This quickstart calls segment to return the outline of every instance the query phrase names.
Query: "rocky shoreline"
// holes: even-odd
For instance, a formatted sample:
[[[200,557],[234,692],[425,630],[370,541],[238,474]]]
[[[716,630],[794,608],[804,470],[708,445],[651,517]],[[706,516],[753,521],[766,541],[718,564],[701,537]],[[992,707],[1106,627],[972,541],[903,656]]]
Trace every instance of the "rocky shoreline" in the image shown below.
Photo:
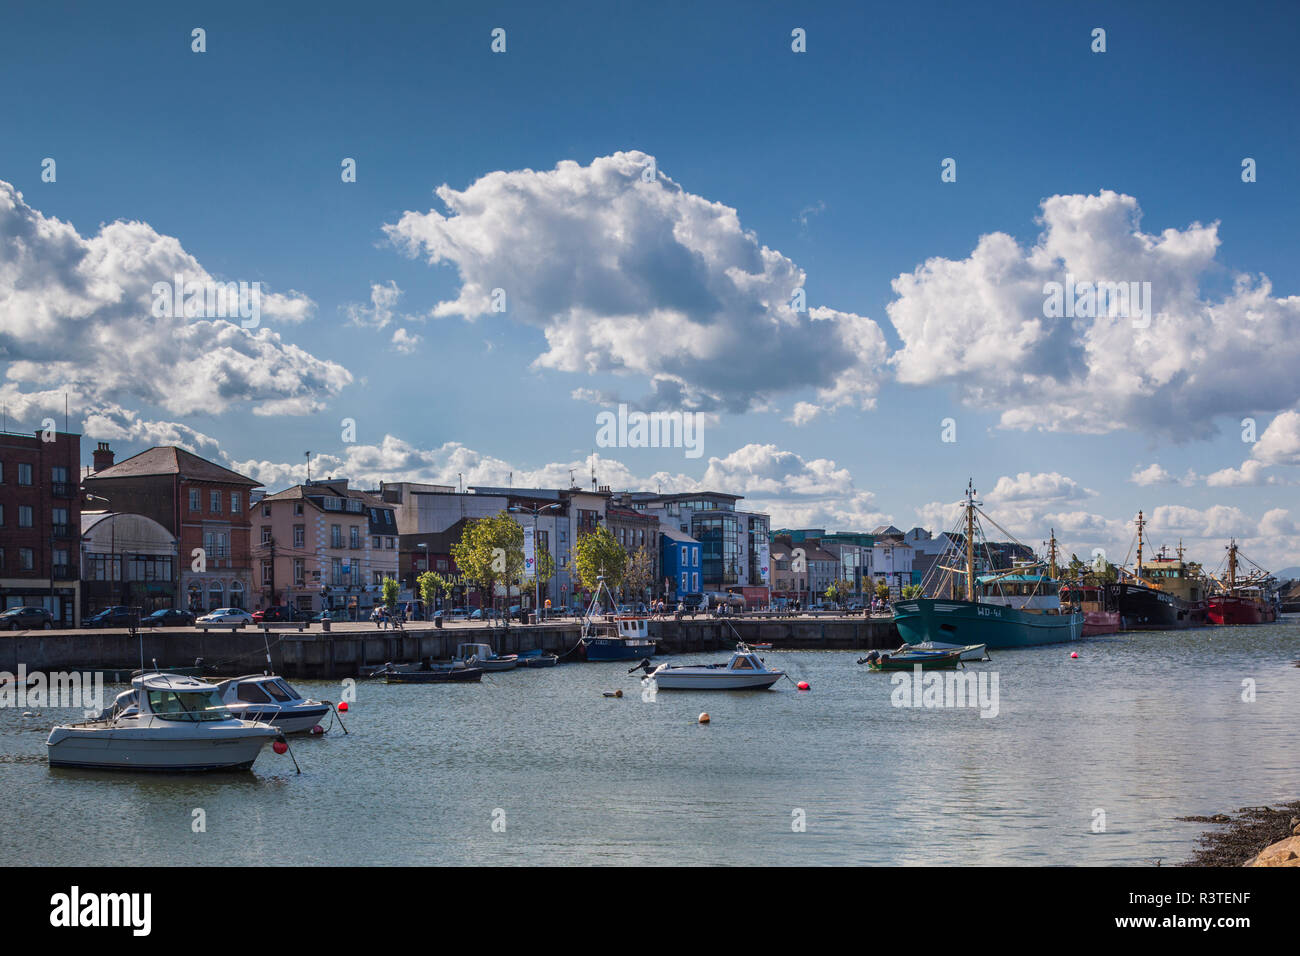
[[[1226,814],[1180,817],[1179,821],[1214,824],[1222,828],[1208,831],[1199,840],[1201,846],[1183,866],[1228,867],[1248,866],[1259,867],[1300,867],[1300,800],[1275,807],[1265,806],[1240,808],[1235,816]]]

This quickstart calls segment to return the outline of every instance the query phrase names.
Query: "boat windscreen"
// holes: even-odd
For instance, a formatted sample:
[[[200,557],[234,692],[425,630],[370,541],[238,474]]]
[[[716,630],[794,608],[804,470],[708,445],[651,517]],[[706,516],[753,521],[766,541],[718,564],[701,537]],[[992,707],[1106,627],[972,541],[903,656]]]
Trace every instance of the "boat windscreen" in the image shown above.
[[[288,688],[279,681],[268,681],[263,685],[268,692],[278,701],[289,701],[299,699],[297,696],[290,693]]]
[[[161,689],[150,689],[148,693],[149,707],[154,714],[164,719],[199,722],[231,719],[232,715],[215,689],[206,691],[181,691]]]

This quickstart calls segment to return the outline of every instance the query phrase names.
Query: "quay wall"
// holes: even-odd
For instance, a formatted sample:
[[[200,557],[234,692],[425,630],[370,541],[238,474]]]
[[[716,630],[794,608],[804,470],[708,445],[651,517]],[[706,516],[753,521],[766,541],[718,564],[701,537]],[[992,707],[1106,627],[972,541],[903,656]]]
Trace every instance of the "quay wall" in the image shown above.
[[[201,658],[208,674],[229,676],[265,670],[268,644],[273,669],[287,677],[330,679],[355,676],[384,663],[450,658],[461,642],[490,643],[496,652],[506,654],[537,649],[579,660],[580,624],[570,622],[529,626],[451,626],[440,629],[425,623],[410,624],[402,631],[365,628],[325,632],[314,626],[303,631],[273,630],[264,638],[261,629],[204,632],[187,628],[143,631],[143,657],[147,667],[189,667]],[[891,620],[883,618],[795,618],[656,620],[648,625],[661,653],[674,654],[732,650],[738,640],[772,643],[776,649],[888,649],[902,643]],[[0,635],[0,671],[16,673],[20,662],[29,671],[124,670],[138,668],[141,657],[139,640],[125,630],[102,629],[67,632],[28,632]]]

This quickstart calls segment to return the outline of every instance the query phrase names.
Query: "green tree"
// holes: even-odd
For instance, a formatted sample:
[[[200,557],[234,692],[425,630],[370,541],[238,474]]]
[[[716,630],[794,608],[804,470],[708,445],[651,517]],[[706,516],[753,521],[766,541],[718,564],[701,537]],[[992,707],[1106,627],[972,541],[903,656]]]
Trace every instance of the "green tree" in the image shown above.
[[[903,587],[901,591],[901,596],[905,599],[917,598],[921,596],[923,592],[922,586],[918,584],[910,584]]]
[[[398,602],[398,597],[400,590],[399,582],[395,579],[390,577],[386,577],[382,580],[381,591],[383,604],[390,610],[394,610]]]
[[[584,588],[595,591],[599,577],[603,576],[608,587],[612,589],[620,586],[624,578],[628,561],[627,552],[606,527],[600,525],[596,530],[580,536],[574,546],[574,564],[579,580]]]
[[[883,601],[889,598],[890,591],[888,583],[883,578],[876,583],[875,590],[876,596]]]
[[[642,546],[630,555],[627,563],[624,583],[627,588],[635,597],[644,597],[646,589],[654,584],[655,571],[653,556],[648,547]]]
[[[497,515],[474,520],[468,523],[460,539],[452,545],[451,553],[456,565],[466,580],[475,582],[486,598],[483,606],[495,605],[495,587],[501,583],[508,584],[519,581],[523,568],[523,529],[507,512],[503,511]]]
[[[452,581],[435,572],[428,571],[421,574],[417,580],[419,594],[427,609],[431,611],[435,606],[439,595],[450,599],[454,586]]]

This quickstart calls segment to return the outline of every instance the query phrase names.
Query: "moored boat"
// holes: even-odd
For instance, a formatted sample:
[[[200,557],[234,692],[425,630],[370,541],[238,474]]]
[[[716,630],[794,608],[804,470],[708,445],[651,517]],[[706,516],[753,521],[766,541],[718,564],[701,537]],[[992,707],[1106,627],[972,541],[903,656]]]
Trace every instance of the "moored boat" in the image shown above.
[[[903,650],[892,652],[871,651],[865,658],[859,660],[859,663],[866,663],[872,671],[892,671],[911,670],[918,666],[924,669],[955,669],[962,661],[962,648],[949,651],[923,651]]]
[[[1276,622],[1279,611],[1278,604],[1272,593],[1273,580],[1270,574],[1240,553],[1234,538],[1227,547],[1228,568],[1226,578],[1220,581],[1220,590],[1209,597],[1208,616],[1211,623],[1222,625],[1246,625]],[[1242,559],[1252,565],[1254,570],[1239,580],[1238,571]]]
[[[769,688],[784,676],[784,671],[771,668],[749,647],[743,643],[738,645],[727,663],[700,665],[664,663],[653,669],[648,659],[632,670],[644,669],[659,689],[678,690],[736,690]]]
[[[132,679],[132,689],[119,694],[112,705],[94,719],[54,727],[47,740],[49,766],[154,771],[209,771],[249,769],[266,743],[283,738],[280,730],[270,724],[237,718],[225,705],[216,686],[194,678],[164,673],[147,673]]]
[[[1082,636],[1086,637],[1116,633],[1121,629],[1120,612],[1107,607],[1105,589],[1097,585],[1071,584],[1062,587],[1059,593],[1061,606],[1072,605],[1083,613],[1084,617]]]
[[[945,583],[951,598],[906,598],[894,602],[894,622],[903,640],[910,645],[934,642],[966,646],[985,645],[987,649],[1017,648],[1072,641],[1082,637],[1083,613],[1061,607],[1058,585],[1047,575],[1033,572],[1034,564],[1020,564],[1006,571],[977,575],[975,538],[980,531],[976,513],[982,514],[970,483],[966,492],[964,534],[954,530],[948,538],[964,542],[964,557],[950,548],[935,561],[933,568],[946,573]],[[963,598],[956,597],[958,574],[963,578]],[[964,567],[945,565],[944,561],[964,558]]]
[[[983,644],[971,645],[960,645],[931,641],[927,641],[912,645],[904,645],[899,651],[910,649],[916,651],[933,651],[946,652],[957,650],[961,652],[960,661],[978,661],[988,659],[987,646]]]
[[[389,663],[374,671],[371,676],[383,679],[386,684],[419,684],[480,682],[484,672],[481,667],[460,665],[450,662],[437,662],[426,660],[415,664],[397,665]]]
[[[245,676],[222,681],[215,685],[223,701],[231,712],[239,717],[271,724],[287,734],[311,732],[330,712],[330,705],[324,702],[305,698],[282,678],[273,674]]]
[[[603,661],[633,660],[652,656],[657,652],[655,642],[649,635],[648,618],[642,615],[609,615],[605,621],[598,620],[597,615],[602,592],[609,596],[610,607],[617,607],[602,575],[598,580],[596,592],[584,618],[580,640],[586,660],[590,662]]]
[[[452,663],[465,667],[477,667],[490,672],[496,672],[514,669],[518,663],[518,656],[513,654],[507,655],[498,655],[490,645],[485,643],[460,643]]]

